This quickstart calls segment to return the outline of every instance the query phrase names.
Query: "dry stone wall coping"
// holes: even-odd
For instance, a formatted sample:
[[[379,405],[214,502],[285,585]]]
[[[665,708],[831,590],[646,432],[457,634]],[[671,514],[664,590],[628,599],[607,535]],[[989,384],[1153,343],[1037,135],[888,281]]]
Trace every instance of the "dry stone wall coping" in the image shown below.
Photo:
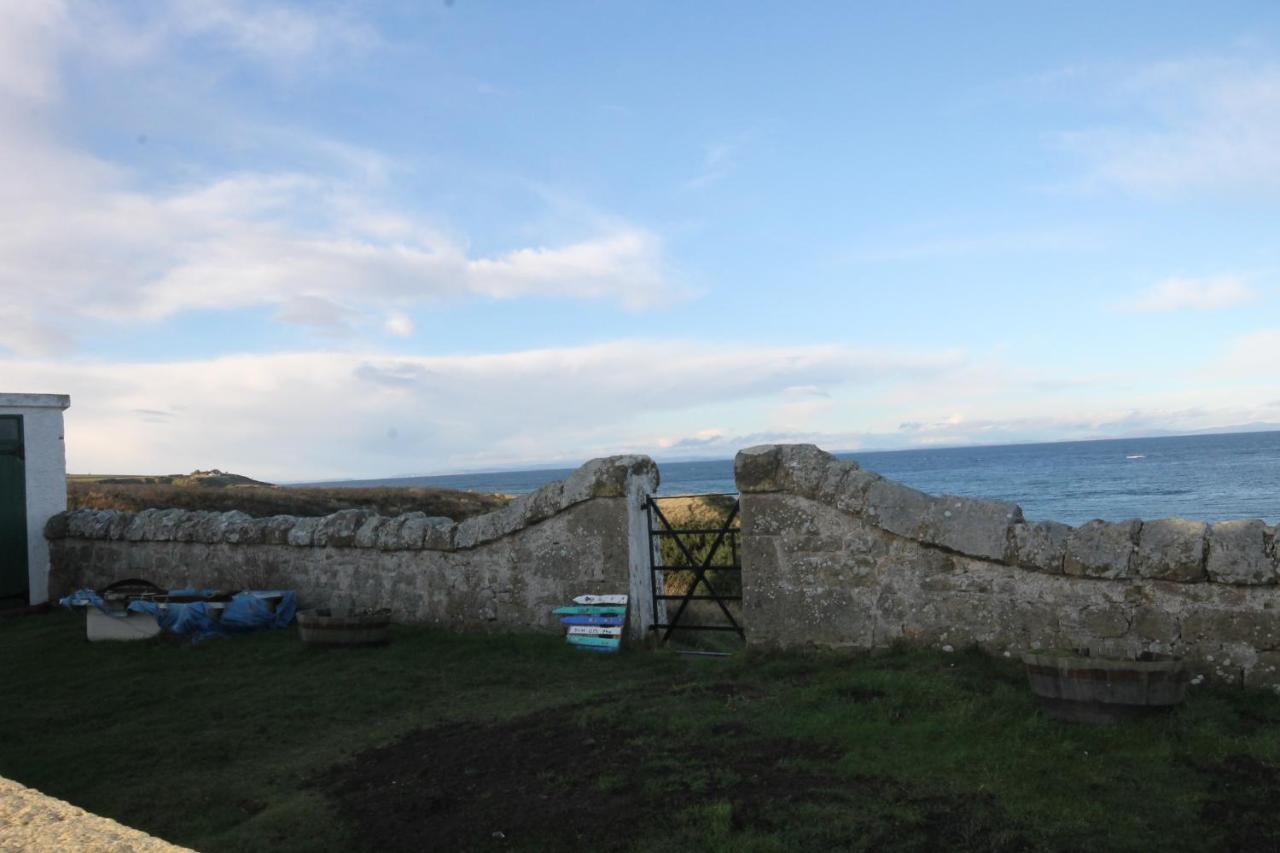
[[[802,496],[856,515],[888,532],[948,552],[1046,573],[1097,579],[1150,579],[1183,583],[1210,582],[1238,585],[1275,585],[1280,578],[1280,554],[1276,553],[1280,527],[1268,527],[1261,519],[1208,523],[1177,518],[1112,522],[1094,520],[1075,528],[1053,521],[1027,522],[1016,503],[927,494],[860,468],[855,462],[839,459],[811,444],[753,446],[737,453],[734,476],[741,494],[787,493]]]
[[[564,480],[553,482],[532,493],[520,496],[503,508],[456,523],[445,517],[432,517],[418,511],[387,518],[364,508],[343,510],[324,517],[276,516],[258,519],[237,511],[223,513],[174,509],[148,509],[135,513],[107,510],[80,509],[55,515],[45,527],[46,539],[78,539],[141,542],[191,542],[205,544],[266,544],[302,547],[360,548],[386,551],[417,550],[453,551],[470,549],[501,538],[594,498],[625,498],[630,482],[639,477],[645,494],[656,490],[659,476],[656,464],[647,456],[627,455],[595,459],[583,465]]]

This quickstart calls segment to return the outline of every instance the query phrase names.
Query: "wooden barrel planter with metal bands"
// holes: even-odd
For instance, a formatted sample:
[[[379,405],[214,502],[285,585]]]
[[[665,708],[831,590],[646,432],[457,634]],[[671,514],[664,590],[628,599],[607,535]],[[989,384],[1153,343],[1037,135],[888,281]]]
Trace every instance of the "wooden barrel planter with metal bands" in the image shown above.
[[[297,617],[300,637],[304,643],[311,645],[338,646],[357,646],[383,644],[389,642],[390,610],[364,611],[318,609],[298,612]]]
[[[1034,697],[1042,709],[1053,718],[1075,722],[1108,723],[1168,710],[1182,702],[1185,697],[1187,674],[1181,660],[1170,657],[1148,654],[1137,660],[1098,658],[1067,651],[1050,650],[1022,655]]]

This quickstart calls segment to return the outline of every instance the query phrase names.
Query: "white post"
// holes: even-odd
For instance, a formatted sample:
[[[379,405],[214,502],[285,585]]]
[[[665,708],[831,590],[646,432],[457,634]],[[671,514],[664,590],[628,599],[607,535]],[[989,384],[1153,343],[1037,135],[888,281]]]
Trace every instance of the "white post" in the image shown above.
[[[646,478],[629,477],[627,482],[626,499],[628,519],[629,598],[628,633],[633,641],[642,642],[648,637],[653,621],[652,616],[651,597],[653,593],[651,572],[648,559],[648,527],[645,503],[648,491]]]

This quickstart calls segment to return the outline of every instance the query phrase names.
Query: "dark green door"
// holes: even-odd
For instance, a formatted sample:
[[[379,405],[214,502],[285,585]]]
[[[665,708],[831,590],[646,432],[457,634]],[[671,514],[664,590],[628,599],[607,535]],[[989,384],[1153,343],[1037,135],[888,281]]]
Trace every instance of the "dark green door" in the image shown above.
[[[24,447],[23,440],[23,422],[21,416],[0,416],[0,598],[26,597],[28,592],[28,578]]]

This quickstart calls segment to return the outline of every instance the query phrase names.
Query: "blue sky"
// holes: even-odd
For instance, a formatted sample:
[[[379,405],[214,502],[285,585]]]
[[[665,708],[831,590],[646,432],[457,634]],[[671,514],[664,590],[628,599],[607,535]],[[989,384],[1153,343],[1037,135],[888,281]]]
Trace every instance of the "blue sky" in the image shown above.
[[[1280,8],[1272,3],[983,4],[497,3],[47,2],[15,5],[0,36],[0,150],[10,175],[0,190],[0,384],[10,391],[71,392],[67,447],[72,471],[163,472],[215,466],[273,479],[375,476],[556,462],[630,450],[670,458],[725,455],[754,441],[813,441],[832,449],[1072,439],[1280,422]]]

